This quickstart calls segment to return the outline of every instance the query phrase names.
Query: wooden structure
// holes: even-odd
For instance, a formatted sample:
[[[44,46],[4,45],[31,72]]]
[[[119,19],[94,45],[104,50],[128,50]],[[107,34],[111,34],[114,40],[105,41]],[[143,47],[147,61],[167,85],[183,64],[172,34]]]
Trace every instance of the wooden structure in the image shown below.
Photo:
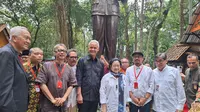
[[[170,65],[178,66],[182,66],[184,72],[186,67],[187,67],[186,59],[188,54],[197,54],[200,58],[200,4],[199,4],[196,10],[193,14],[193,15],[192,19],[185,32],[179,43],[175,45],[167,50],[168,61]]]
[[[2,47],[8,43],[9,41],[9,33],[7,29],[5,24],[0,24],[0,47]]]

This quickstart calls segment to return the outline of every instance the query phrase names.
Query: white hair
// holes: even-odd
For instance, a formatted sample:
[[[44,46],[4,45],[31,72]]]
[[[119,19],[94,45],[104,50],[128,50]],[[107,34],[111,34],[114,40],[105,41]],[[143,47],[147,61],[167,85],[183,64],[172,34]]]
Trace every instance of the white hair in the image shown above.
[[[67,46],[66,48],[65,44],[61,43],[57,44],[54,46],[54,52],[55,52],[59,49],[57,48],[61,46],[64,47],[65,50],[67,50]]]
[[[37,47],[33,47],[35,48],[31,48],[29,51],[29,55],[30,54],[36,51],[40,51],[43,52],[43,50]]]
[[[28,31],[29,30],[25,27],[21,26],[16,26],[10,29],[10,40],[11,40],[13,36],[19,36],[22,32],[22,31],[26,30],[24,31]]]
[[[99,42],[96,40],[91,40],[88,45],[88,46],[92,43],[96,43],[99,49]]]

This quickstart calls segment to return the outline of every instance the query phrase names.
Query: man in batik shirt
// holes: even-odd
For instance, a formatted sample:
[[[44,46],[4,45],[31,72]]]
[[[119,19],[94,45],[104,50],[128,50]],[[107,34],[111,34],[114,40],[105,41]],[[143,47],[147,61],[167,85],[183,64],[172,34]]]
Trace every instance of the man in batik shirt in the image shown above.
[[[29,81],[29,101],[28,108],[27,112],[37,112],[38,110],[39,99],[40,91],[39,85],[35,83],[35,80],[40,69],[42,65],[41,66],[41,62],[43,59],[43,51],[39,48],[31,48],[29,53],[29,57],[30,57],[28,61],[29,62],[24,63],[24,68],[28,75]]]

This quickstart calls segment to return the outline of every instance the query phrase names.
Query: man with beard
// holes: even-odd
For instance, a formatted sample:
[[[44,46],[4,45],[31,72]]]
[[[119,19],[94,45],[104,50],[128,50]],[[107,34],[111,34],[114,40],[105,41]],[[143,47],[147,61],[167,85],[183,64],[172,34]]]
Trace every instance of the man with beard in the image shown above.
[[[38,74],[42,65],[41,63],[43,59],[43,51],[39,48],[31,48],[29,52],[29,60],[27,62],[23,64],[26,72],[27,72],[29,79],[29,103],[27,112],[37,112],[38,110],[39,102],[40,88],[39,86],[35,81]]]
[[[152,69],[149,67],[143,65],[144,56],[142,52],[136,51],[132,54],[133,58],[133,61],[134,65],[127,68],[126,73],[127,78],[128,82],[129,90],[129,95],[131,99],[130,106],[130,112],[138,112],[138,110],[142,112],[150,112],[150,101],[152,100],[152,96],[154,87],[154,78],[152,73]]]
[[[100,82],[104,74],[104,65],[101,61],[101,60],[96,57],[97,53],[99,50],[99,42],[95,40],[91,40],[88,45],[88,47],[89,55],[86,56],[82,58],[78,61],[76,75],[77,80],[78,84],[77,97],[77,101],[79,105],[79,112],[96,112],[97,110],[98,105],[99,101],[99,96]]]
[[[27,28],[21,26],[17,26],[10,29],[10,43],[6,45],[2,48],[0,48],[0,112],[26,112],[28,105],[28,79],[25,71],[24,70],[22,63],[20,61],[19,55],[23,50],[27,50],[31,42],[31,36]]]
[[[76,67],[78,56],[77,55],[77,51],[73,49],[71,49],[67,51],[67,55],[66,59],[67,57],[67,62],[68,64],[72,69],[74,73],[75,76],[76,72]],[[68,98],[68,105],[67,103],[68,108],[68,112],[76,112],[77,110],[77,106],[75,105],[77,105],[76,101],[77,103],[76,97],[77,93],[76,89],[78,88],[73,88],[71,93],[70,94]]]
[[[53,61],[44,63],[42,68],[39,73],[37,77],[36,82],[40,83],[40,87],[43,93],[42,95],[41,93],[40,104],[40,112],[66,112],[67,110],[67,102],[66,100],[71,92],[73,88],[76,84],[76,78],[75,78],[73,70],[64,62],[66,57],[66,51],[67,49],[65,45],[63,44],[56,44],[58,45],[54,46],[54,50],[55,60]]]
[[[199,89],[200,83],[200,70],[198,56],[193,54],[189,55],[187,57],[187,64],[189,68],[186,70],[185,75],[186,73],[185,82],[185,87],[186,99],[188,108],[191,108],[191,104],[195,101],[197,92],[198,92],[197,90]]]

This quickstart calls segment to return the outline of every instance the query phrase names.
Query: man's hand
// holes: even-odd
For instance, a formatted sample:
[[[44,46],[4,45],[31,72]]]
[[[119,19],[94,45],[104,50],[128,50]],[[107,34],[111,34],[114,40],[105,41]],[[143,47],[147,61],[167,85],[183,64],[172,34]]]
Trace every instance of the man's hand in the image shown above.
[[[56,100],[57,98],[53,99],[52,98],[51,103],[52,103],[56,106],[60,106],[58,102],[58,100]]]
[[[184,112],[181,110],[176,110],[176,112]]]
[[[77,97],[77,102],[78,104],[82,104],[83,103],[83,99],[82,94],[78,94]]]
[[[147,100],[146,98],[140,98],[139,105],[140,106],[144,106],[144,105]]]
[[[140,99],[139,98],[131,97],[132,101],[138,105],[139,105]]]
[[[63,97],[61,98],[56,98],[57,104],[60,106],[64,105],[63,104],[66,100],[67,99]]]

